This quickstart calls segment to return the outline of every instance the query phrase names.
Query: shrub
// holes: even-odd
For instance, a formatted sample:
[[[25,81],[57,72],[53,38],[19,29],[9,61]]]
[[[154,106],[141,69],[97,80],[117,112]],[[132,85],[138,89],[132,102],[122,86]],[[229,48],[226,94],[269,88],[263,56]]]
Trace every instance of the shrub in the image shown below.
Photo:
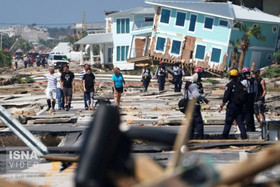
[[[278,51],[274,53],[273,58],[274,56],[274,62],[278,63],[279,65],[280,61],[280,50],[278,50]]]
[[[267,68],[263,74],[263,77],[268,78],[270,79],[275,78],[280,76],[280,68],[275,66],[273,67],[271,66]]]

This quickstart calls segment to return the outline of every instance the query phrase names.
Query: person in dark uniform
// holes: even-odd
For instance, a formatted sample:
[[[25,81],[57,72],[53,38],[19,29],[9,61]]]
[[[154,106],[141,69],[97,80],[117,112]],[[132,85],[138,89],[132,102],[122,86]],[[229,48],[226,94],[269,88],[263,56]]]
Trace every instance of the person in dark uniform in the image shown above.
[[[197,100],[193,115],[193,123],[192,123],[190,139],[193,139],[194,137],[194,133],[196,130],[197,134],[197,138],[199,139],[203,139],[204,137],[204,129],[202,116],[201,111],[201,103],[209,103],[209,102],[205,97],[205,96],[200,93],[199,87],[197,83],[198,83],[199,77],[197,73],[195,73],[192,77],[192,82],[188,83],[188,81],[185,86],[185,91],[184,98],[188,100],[192,100],[195,99]]]
[[[145,64],[145,65],[142,71],[142,81],[145,93],[146,92],[147,92],[150,81],[152,77],[152,73],[150,68],[149,65],[150,64]]]
[[[246,67],[242,69],[242,73],[244,78],[241,82],[247,89],[248,94],[247,99],[245,103],[244,118],[245,116],[245,123],[247,130],[247,132],[253,132],[255,131],[254,116],[254,103],[256,95],[256,87],[257,85],[255,79],[251,76],[251,72],[250,68]]]
[[[168,74],[166,68],[163,63],[162,60],[159,64],[159,67],[158,67],[155,75],[158,81],[159,87],[159,91],[164,91],[165,85],[165,79],[168,78]]]
[[[180,63],[178,62],[176,62],[173,67],[173,78],[174,88],[174,92],[181,92],[182,83],[182,79],[185,74],[183,69],[182,68],[181,66],[180,68]]]
[[[242,139],[247,139],[247,135],[245,127],[243,120],[244,119],[243,114],[244,108],[244,104],[246,100],[246,96],[247,92],[246,88],[242,85],[240,81],[238,81],[238,75],[239,73],[237,69],[231,69],[229,73],[231,81],[226,85],[225,94],[224,92],[223,102],[220,106],[219,112],[221,112],[225,104],[226,105],[227,103],[226,115],[224,129],[222,134],[222,138],[227,139],[230,132],[230,130],[234,120],[236,120],[238,126],[240,130]]]

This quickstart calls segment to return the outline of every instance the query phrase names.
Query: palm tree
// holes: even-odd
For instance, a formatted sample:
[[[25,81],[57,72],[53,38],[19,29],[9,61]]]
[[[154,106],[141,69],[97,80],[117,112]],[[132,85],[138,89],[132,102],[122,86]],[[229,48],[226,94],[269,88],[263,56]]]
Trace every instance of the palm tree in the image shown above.
[[[246,53],[247,52],[249,47],[250,47],[250,38],[255,38],[260,41],[265,41],[265,37],[261,34],[261,27],[258,25],[254,25],[250,27],[249,27],[245,24],[241,23],[237,23],[237,27],[242,31],[244,32],[244,34],[241,39],[241,45],[240,43],[241,50],[240,55],[238,68],[240,72],[244,64],[244,61]]]
[[[235,41],[231,40],[230,43],[233,47],[233,51],[231,53],[231,61],[230,65],[231,64],[229,68],[231,69],[236,67],[238,60],[239,53],[238,48],[240,45],[240,39],[238,39]]]

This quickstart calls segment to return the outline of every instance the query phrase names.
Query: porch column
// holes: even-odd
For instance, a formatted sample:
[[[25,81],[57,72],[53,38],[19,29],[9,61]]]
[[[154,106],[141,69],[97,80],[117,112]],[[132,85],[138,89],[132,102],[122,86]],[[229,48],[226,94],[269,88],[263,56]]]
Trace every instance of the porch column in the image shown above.
[[[82,43],[80,46],[80,65],[83,65],[84,64],[83,59],[83,54],[84,46]]]
[[[144,52],[143,56],[148,56],[146,55],[148,48],[147,50],[148,46],[148,41],[149,37],[147,36],[146,35],[145,43]]]
[[[99,52],[101,64],[104,64],[104,44],[99,44]]]
[[[94,63],[93,50],[93,44],[90,44],[90,61],[92,66],[95,62]]]

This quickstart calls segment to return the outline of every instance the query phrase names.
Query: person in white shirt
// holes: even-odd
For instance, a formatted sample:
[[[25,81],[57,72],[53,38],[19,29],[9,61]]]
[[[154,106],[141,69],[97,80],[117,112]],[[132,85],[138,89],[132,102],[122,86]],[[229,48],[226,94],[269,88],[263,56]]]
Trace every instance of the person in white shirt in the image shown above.
[[[48,106],[47,110],[48,112],[51,108],[53,112],[55,109],[56,97],[57,81],[57,76],[54,71],[54,68],[52,67],[49,68],[49,73],[44,75],[44,76],[48,81],[46,92],[47,102]]]

